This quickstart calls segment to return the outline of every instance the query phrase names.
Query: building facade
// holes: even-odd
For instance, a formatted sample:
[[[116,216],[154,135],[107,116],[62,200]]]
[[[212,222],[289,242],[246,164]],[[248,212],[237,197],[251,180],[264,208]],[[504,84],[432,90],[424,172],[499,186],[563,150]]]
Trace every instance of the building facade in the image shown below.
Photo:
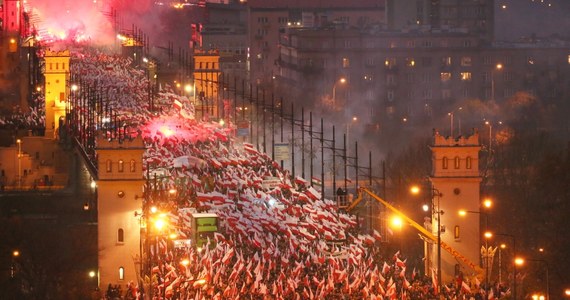
[[[103,291],[109,284],[122,286],[123,291],[130,282],[135,284],[139,282],[143,261],[143,252],[141,240],[143,188],[144,184],[142,158],[145,150],[143,141],[140,136],[134,139],[110,139],[103,136],[98,138],[96,151],[98,156],[98,178],[96,179],[98,216],[99,286]]]
[[[368,24],[378,24],[384,22],[385,14],[385,4],[383,0],[363,0],[347,2],[341,1],[311,2],[294,0],[272,1],[254,0],[256,1],[248,1],[248,38],[250,50],[250,79],[253,84],[270,85],[275,73],[275,65],[280,56],[279,45],[280,35],[284,33],[287,28],[296,27],[305,27],[309,28],[325,26],[329,24],[340,24],[350,27],[362,27]]]
[[[47,50],[44,57],[45,63],[45,72],[44,70],[45,81],[44,94],[45,92],[46,123],[44,136],[50,138],[57,138],[59,129],[65,123],[65,114],[66,102],[68,98],[68,83],[70,71],[70,54],[69,50],[59,51],[53,51]]]
[[[448,30],[452,28],[478,35],[483,39],[487,41],[492,41],[494,37],[494,0],[436,0],[387,0],[387,28],[391,30],[414,29],[422,28]]]
[[[280,56],[277,62],[276,84],[297,98],[301,95],[313,101],[325,101],[334,95],[338,109],[351,110],[366,107],[366,114],[361,119],[371,123],[406,120],[417,125],[438,115],[444,116],[457,104],[470,99],[492,100],[503,102],[521,91],[537,97],[555,107],[562,107],[570,96],[570,48],[567,42],[550,42],[538,41],[514,44],[497,44],[487,45],[478,35],[454,31],[414,31],[394,32],[371,26],[363,30],[354,28],[310,28],[289,29],[280,42]],[[344,84],[337,84],[343,78]]]
[[[431,182],[433,191],[432,195],[433,206],[431,226],[434,236],[440,236],[441,242],[447,244],[460,253],[473,264],[478,267],[480,262],[481,232],[481,220],[484,213],[480,211],[482,199],[480,197],[479,152],[481,148],[479,142],[479,135],[477,131],[466,137],[444,137],[435,130],[432,142],[430,146],[432,154],[432,172],[429,178]],[[441,257],[438,257],[437,245],[434,244],[428,257],[432,269],[437,270],[441,266],[442,282],[451,282],[461,271],[465,277],[479,276],[480,269],[474,270],[446,251],[440,251]],[[462,217],[459,213],[460,210],[469,211],[467,215]]]

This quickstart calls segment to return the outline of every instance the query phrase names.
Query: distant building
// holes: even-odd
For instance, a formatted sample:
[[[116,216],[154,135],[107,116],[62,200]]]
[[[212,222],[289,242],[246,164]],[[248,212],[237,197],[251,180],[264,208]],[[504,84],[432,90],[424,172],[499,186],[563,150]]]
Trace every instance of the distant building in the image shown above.
[[[487,41],[493,41],[494,25],[494,0],[479,0],[475,1],[471,0],[443,0],[439,1],[425,0],[387,0],[387,28],[391,30],[414,29],[436,29],[447,30],[454,29],[475,34]]]
[[[224,5],[207,3],[206,7],[208,11],[208,21],[203,24],[196,24],[193,28],[198,28],[195,40],[200,41],[195,47],[205,50],[218,50],[220,55],[219,68],[224,74],[232,77],[236,77],[244,79],[248,79],[248,59],[247,26],[247,10],[245,6],[236,4]]]
[[[346,1],[336,0],[313,2],[315,1],[283,0],[279,1],[249,0],[248,4],[248,28],[251,67],[250,76],[252,84],[270,85],[273,78],[276,74],[275,65],[279,58],[279,43],[280,35],[284,33],[287,28],[297,27],[316,28],[322,28],[328,25],[341,25],[347,27],[356,27],[361,28],[370,24],[380,24],[385,23],[385,0],[370,0]]]
[[[276,83],[280,90],[288,91],[294,98],[302,94],[316,102],[334,98],[338,110],[366,107],[368,122],[405,119],[409,121],[418,122],[437,114],[447,113],[452,105],[466,99],[477,99],[503,101],[520,91],[525,91],[553,105],[564,105],[563,100],[570,98],[570,49],[568,43],[536,41],[524,44],[486,44],[478,35],[450,30],[424,31],[420,30],[400,31],[387,31],[374,26],[362,29],[354,28],[289,28],[280,41],[281,54],[277,62]],[[344,80],[344,84],[339,84],[340,79]]]

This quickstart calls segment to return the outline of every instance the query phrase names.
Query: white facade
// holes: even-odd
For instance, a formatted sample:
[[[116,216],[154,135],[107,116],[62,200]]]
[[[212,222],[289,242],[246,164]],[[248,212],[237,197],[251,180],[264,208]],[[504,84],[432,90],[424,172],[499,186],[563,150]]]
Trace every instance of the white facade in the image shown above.
[[[430,178],[434,191],[434,208],[437,213],[437,202],[439,197],[439,208],[441,212],[441,241],[460,253],[476,267],[480,267],[481,226],[482,214],[480,208],[480,185],[481,179],[478,168],[480,147],[478,131],[474,131],[472,135],[465,137],[444,137],[434,132],[433,143],[430,147],[432,151],[432,173]],[[473,270],[466,264],[446,251],[441,251],[441,260],[442,282],[450,282],[460,270],[466,278],[477,274],[477,270]],[[434,244],[430,257],[431,267],[437,269],[437,249]],[[433,213],[432,220],[433,235],[437,236],[437,214]],[[470,211],[464,216],[459,215],[460,210]]]
[[[138,275],[141,267],[140,218],[136,216],[135,212],[141,212],[144,180],[143,181],[142,158],[144,148],[143,139],[139,137],[133,140],[108,140],[100,137],[97,144],[98,164],[98,178],[97,182],[98,202],[98,239],[99,261],[99,285],[101,289],[106,289],[109,284],[120,285],[125,291],[125,285],[132,281],[135,285],[138,281]]]

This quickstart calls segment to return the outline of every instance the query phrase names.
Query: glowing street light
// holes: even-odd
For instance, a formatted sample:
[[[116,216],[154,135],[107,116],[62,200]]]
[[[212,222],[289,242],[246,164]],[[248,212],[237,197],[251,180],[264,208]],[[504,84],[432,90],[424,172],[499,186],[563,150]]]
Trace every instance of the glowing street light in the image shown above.
[[[437,275],[438,287],[437,291],[439,296],[441,293],[442,282],[441,261],[441,216],[443,213],[440,206],[440,198],[444,195],[440,191],[433,187],[431,187],[431,195],[432,215],[432,219],[436,214],[437,220]],[[418,195],[421,191],[420,186],[413,186],[410,188],[410,192],[415,195]],[[434,201],[437,197],[437,202]],[[437,204],[437,209],[434,208]]]
[[[337,105],[336,104],[336,88],[338,83],[342,84],[346,83],[346,79],[343,77],[338,80],[338,81],[334,83],[332,91],[332,98],[333,104]]]
[[[401,217],[397,216],[393,216],[395,217],[392,217],[391,222],[392,227],[396,229],[401,230],[403,225],[403,221]]]
[[[495,84],[494,77],[495,71],[500,71],[503,69],[503,65],[499,63],[495,66],[495,67],[491,72],[491,93],[492,99],[490,100],[494,101],[495,99]]]
[[[545,265],[546,273],[546,297],[545,299],[543,295],[542,297],[544,298],[536,298],[539,299],[548,300],[550,299],[549,294],[550,294],[549,287],[549,265],[547,261],[539,259],[536,259],[524,258],[519,257],[515,259],[515,264],[519,266],[523,266],[527,260],[528,261],[543,263]]]
[[[18,150],[18,188],[21,189],[22,180],[21,175],[21,167],[22,151],[21,149],[22,141],[21,139],[17,139],[16,144],[17,142]]]

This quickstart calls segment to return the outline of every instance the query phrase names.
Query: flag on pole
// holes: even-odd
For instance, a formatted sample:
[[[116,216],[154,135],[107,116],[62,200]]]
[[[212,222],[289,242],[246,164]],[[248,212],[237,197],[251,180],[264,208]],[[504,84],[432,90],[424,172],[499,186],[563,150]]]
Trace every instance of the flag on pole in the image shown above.
[[[315,185],[321,186],[322,185],[322,181],[319,178],[313,177],[311,179],[312,184]]]

